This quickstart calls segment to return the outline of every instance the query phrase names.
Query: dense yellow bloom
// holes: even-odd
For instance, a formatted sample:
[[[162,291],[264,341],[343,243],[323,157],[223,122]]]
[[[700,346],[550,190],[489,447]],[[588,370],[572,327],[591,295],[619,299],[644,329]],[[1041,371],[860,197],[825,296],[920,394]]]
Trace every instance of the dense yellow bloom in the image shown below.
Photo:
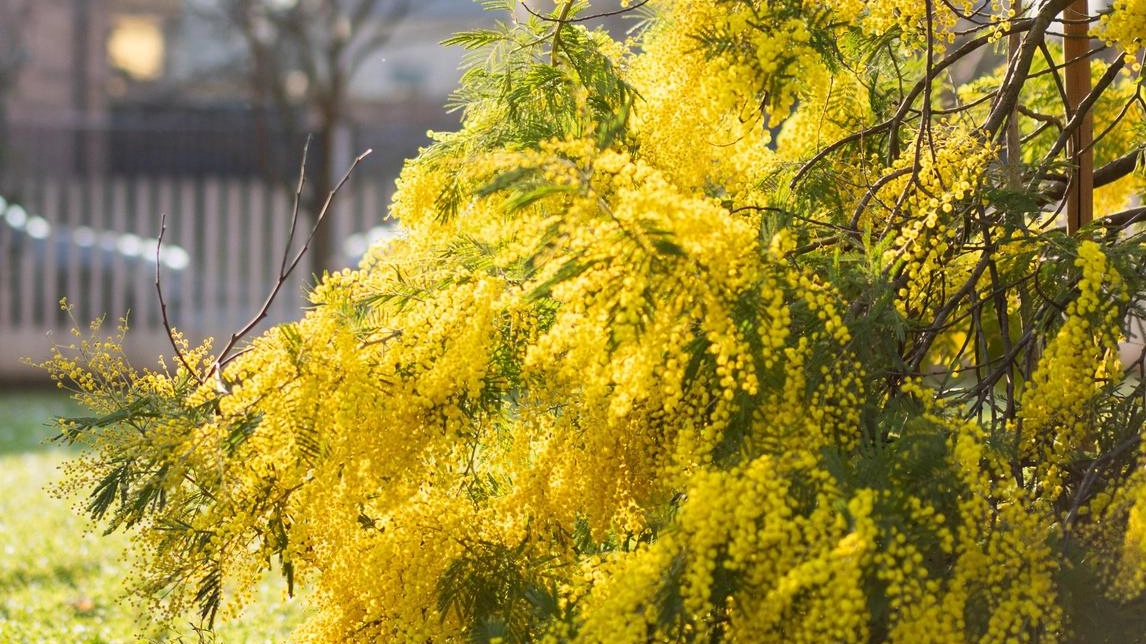
[[[1116,298],[1125,298],[1121,276],[1110,267],[1097,244],[1087,241],[1080,246],[1076,264],[1082,272],[1078,297],[1066,308],[1067,320],[1047,347],[1023,401],[1020,432],[1023,451],[1041,462],[1047,470],[1040,477],[1052,490],[1062,484],[1063,468],[1069,464],[1074,452],[1088,448],[1087,442],[1092,440],[1092,423],[1086,410],[1108,381],[1119,376],[1120,367],[1117,348],[1118,337],[1109,330],[1117,328],[1116,309],[1103,307],[1105,290]]]
[[[138,584],[165,619],[196,611],[208,621],[241,609],[248,586],[275,558],[291,584],[309,585],[311,617],[296,636],[300,641],[793,642],[1057,642],[1075,625],[1069,577],[1079,569],[1102,578],[1095,595],[1135,601],[1146,591],[1146,478],[1141,473],[1142,389],[1118,361],[1121,327],[1141,293],[1142,240],[1130,231],[1089,229],[1072,238],[1051,229],[1058,156],[1040,167],[1057,134],[1036,129],[1058,95],[1049,73],[1021,88],[1023,153],[1005,165],[999,133],[982,128],[1004,75],[956,88],[940,77],[910,88],[959,25],[986,14],[981,40],[996,41],[1017,16],[993,4],[850,1],[662,0],[646,33],[624,44],[565,20],[581,6],[558,3],[555,15],[460,40],[491,55],[466,75],[464,122],[404,167],[390,211],[407,234],[370,250],[359,267],[323,277],[303,318],[267,331],[224,365],[176,337],[181,359],[140,374],[122,359],[119,335],[82,334],[48,366],[97,416],[61,424],[61,432],[95,448],[75,464],[71,487],[94,491],[89,511],[118,527],[133,527],[139,548]],[[1098,101],[1098,124],[1112,128],[1097,152],[1106,163],[1142,145],[1140,126],[1111,113],[1134,103],[1134,84],[1122,80]],[[1122,44],[1138,4],[1118,3],[1104,33]],[[1122,184],[1101,208],[1124,207],[1133,191]]]
[[[1141,0],[1115,0],[1111,7],[1111,12],[1103,17],[1100,32],[1103,38],[1123,49],[1132,66],[1137,70],[1141,70],[1141,63],[1136,57],[1137,53],[1143,48],[1146,31],[1146,3]]]

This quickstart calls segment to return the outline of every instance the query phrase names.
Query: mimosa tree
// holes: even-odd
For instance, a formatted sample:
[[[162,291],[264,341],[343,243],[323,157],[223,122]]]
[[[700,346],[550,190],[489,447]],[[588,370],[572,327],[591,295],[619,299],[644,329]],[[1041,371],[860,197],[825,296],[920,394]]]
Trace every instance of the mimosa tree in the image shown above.
[[[1139,231],[1145,103],[1140,72],[1146,1],[1122,0],[1089,21],[1092,89],[1073,107],[1063,87],[1062,16],[1071,0],[1041,0],[1018,11],[996,2],[913,0],[657,0],[522,6],[495,28],[458,34],[449,42],[473,51],[456,99],[465,119],[406,165],[390,210],[408,234],[371,250],[358,269],[329,275],[315,288],[303,319],[268,330],[239,352],[184,345],[156,371],[136,371],[120,359],[115,340],[81,339],[48,366],[95,414],[61,424],[64,439],[92,445],[72,468],[71,488],[90,491],[87,510],[111,530],[132,528],[141,563],[136,584],[167,618],[196,612],[208,626],[241,607],[248,587],[277,559],[288,587],[310,586],[310,615],[299,641],[942,642],[1125,641],[1146,631],[1146,448],[1141,443],[1146,407],[1142,345],[1129,341],[1146,293],[1146,239]],[[1093,120],[1093,222],[1067,232],[1059,215],[1078,176],[1073,136],[1086,114]],[[592,16],[626,10],[644,19],[630,41],[584,27]]]

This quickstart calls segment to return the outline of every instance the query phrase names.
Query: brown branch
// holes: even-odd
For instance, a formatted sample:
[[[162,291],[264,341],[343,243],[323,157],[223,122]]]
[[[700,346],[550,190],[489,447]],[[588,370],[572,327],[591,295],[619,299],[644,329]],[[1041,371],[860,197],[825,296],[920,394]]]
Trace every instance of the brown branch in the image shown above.
[[[160,307],[162,321],[168,340],[175,354],[190,375],[202,385],[205,380],[200,377],[196,370],[192,368],[175,339],[174,332],[169,320],[166,302],[161,283],[161,250],[166,228],[166,212],[162,212],[161,217],[161,223],[156,245],[155,258],[156,269],[154,282]]]
[[[1118,180],[1134,171],[1140,161],[1146,153],[1146,147],[1142,147],[1132,151],[1123,156],[1108,163],[1095,171],[1095,183],[1096,187],[1103,186]]]
[[[1045,42],[1039,44],[1039,49],[1042,54],[1047,66],[1045,73],[1049,74],[1054,83],[1059,95],[1059,99],[1063,105],[1067,104],[1068,100],[1066,87],[1062,76],[1059,72],[1069,63],[1065,62],[1061,65],[1058,65]],[[1037,72],[1030,75],[1029,78],[1034,78],[1042,74]]]
[[[1086,51],[1085,53],[1066,59],[1061,63],[1055,62],[1045,43],[1040,44],[1040,49],[1044,51],[1044,57],[1047,61],[1048,67],[1044,69],[1030,73],[1028,78],[1037,78],[1046,75],[1055,74],[1060,70],[1064,69],[1074,61],[1090,58],[1094,58],[1105,51],[1110,48],[1105,45],[1100,45]],[[1048,35],[1052,32],[1047,31]]]
[[[924,88],[941,72],[991,41],[994,36],[984,35],[968,41],[932,65],[930,74],[916,83],[903,98],[897,111],[892,117],[878,124],[873,125],[859,132],[853,133],[827,146],[802,165],[800,169],[789,183],[789,187],[794,189],[811,168],[833,152],[850,143],[890,129],[889,150],[895,150],[891,157],[898,156],[898,145],[894,142],[895,132],[900,124],[912,109],[915,99],[924,92]],[[1021,33],[1033,27],[1036,22],[1032,19],[1015,20],[1010,29],[1003,33],[1009,34]]]
[[[856,229],[858,226],[860,217],[870,202],[882,187],[893,180],[903,176],[914,172],[914,168],[902,168],[883,176],[875,181],[869,188],[862,197],[855,208],[849,223],[849,228]]]
[[[932,93],[933,83],[927,82],[924,87],[924,96],[920,119],[919,131],[917,135],[917,143],[915,147],[913,177],[917,177],[918,170],[921,166],[921,158],[923,143],[927,143],[933,164],[937,162],[933,134],[931,128]],[[935,78],[934,65],[934,54],[935,50],[933,16],[934,6],[932,0],[926,0],[926,42],[925,65],[925,78]]]
[[[1073,133],[1081,124],[1093,105],[1105,90],[1113,83],[1118,73],[1125,65],[1124,57],[1120,56],[1110,65],[1092,89],[1079,104],[1078,108],[1064,126],[1057,140],[1045,156],[1041,165],[1047,165],[1066,145]]]
[[[988,268],[988,274],[991,281],[993,293],[992,297],[1003,350],[1006,354],[1011,351],[1011,335],[1008,304],[1005,287],[1001,288],[1001,280],[996,261],[992,256]],[[1003,416],[1008,420],[1013,419],[1016,410],[1015,383],[1014,375],[1008,370],[1005,383],[1006,393],[1006,408]],[[990,225],[984,221],[982,228],[985,242],[992,250],[996,247],[990,237]]]
[[[984,271],[988,268],[993,256],[992,252],[988,251],[983,253],[979,261],[966,281],[946,303],[936,312],[932,324],[924,332],[919,342],[905,359],[906,373],[911,374],[916,372],[935,340],[941,334],[941,329],[947,318],[955,309],[961,301],[971,295]]]
[[[291,215],[291,221],[280,267],[279,275],[282,276],[286,270],[289,251],[293,244],[299,218],[303,190],[306,182],[306,167],[312,135],[308,135],[304,144],[294,196]]]
[[[978,379],[976,385],[965,393],[967,399],[974,397],[982,401],[985,396],[1006,373],[1010,369],[1021,352],[1036,339],[1036,326],[1033,322],[1012,345],[1012,349],[996,361],[1000,366],[991,372]],[[1049,307],[1064,309],[1065,303],[1061,304],[1049,298],[1044,295],[1044,304],[1035,315],[1036,319],[1045,315],[1045,310]]]
[[[328,213],[333,200],[359,164],[372,153],[373,149],[368,149],[353,159],[350,166],[332,190],[328,192],[327,196],[312,228],[303,246],[298,252],[287,269],[288,273],[294,269],[305,254],[318,229]]]
[[[1099,188],[1119,180],[1133,172],[1139,161],[1146,152],[1146,148],[1138,148],[1106,164],[1094,171],[1094,187]],[[1060,185],[1052,190],[1043,193],[1048,201],[1060,200],[1066,191],[1067,177],[1049,175],[1045,173],[1040,175],[1041,179],[1052,181]]]
[[[1020,139],[1020,143],[1024,145],[1034,140],[1046,130],[1054,124],[1043,122],[1037,128]]]
[[[1138,446],[1141,441],[1141,434],[1133,434],[1111,449],[1094,459],[1086,471],[1062,526],[1063,552],[1067,550],[1071,536],[1071,529],[1076,521],[1080,509],[1099,473],[1099,468],[1120,457]]]
[[[936,116],[958,114],[965,112],[987,101],[993,100],[995,92],[991,91],[972,101],[965,103],[961,103],[949,108],[932,108],[930,112],[932,116]],[[922,112],[914,109],[910,111],[914,114]]]
[[[1128,226],[1134,223],[1146,220],[1146,207],[1137,207],[1108,215],[1095,220],[1096,224],[1106,227],[1115,227],[1119,228]]]
[[[961,19],[978,24],[980,29],[990,23],[989,19],[992,15],[987,12],[987,4],[980,4],[978,8],[973,8],[974,10],[964,14],[960,7],[956,7],[950,0],[942,0],[942,4]],[[988,22],[983,23],[975,22],[975,17],[981,17],[988,20]]]
[[[1062,120],[1052,115],[1043,114],[1030,109],[1022,105],[1017,105],[1016,110],[1019,114],[1040,122],[1056,126],[1060,131],[1063,127]]]
[[[1031,22],[1029,30],[1023,39],[1018,52],[1009,62],[1007,72],[1001,85],[999,97],[980,130],[988,139],[992,139],[1002,126],[1011,116],[1016,105],[1022,88],[1025,84],[1035,52],[1043,41],[1046,31],[1057,15],[1074,0],[1050,0],[1042,8]]]
[[[1013,112],[1008,121],[1004,137],[1003,158],[1006,168],[1007,184],[1012,188],[1017,187],[1020,182],[1019,170],[1021,163],[1021,154],[1022,140],[1020,134],[1018,118]],[[1016,34],[1010,34],[1007,41],[1007,60],[1012,59],[1018,53],[1021,42],[1021,38]],[[1016,15],[1022,15],[1022,0],[1011,0],[1011,10]],[[1016,105],[1017,111],[1022,105]]]
[[[550,22],[558,22],[567,24],[591,21],[592,20],[619,15],[633,11],[647,4],[650,0],[640,0],[642,1],[628,7],[612,11],[608,11],[575,18],[552,18],[536,12],[525,3],[523,1],[522,6],[527,12],[543,21]],[[572,1],[567,4],[571,5]]]
[[[226,384],[222,377],[222,368],[240,354],[228,355],[240,339],[252,331],[268,314],[271,305],[307,251],[316,233],[328,214],[334,199],[362,160],[371,154],[372,150],[368,149],[354,159],[340,180],[328,194],[311,230],[305,242],[288,264],[286,260],[290,253],[289,244],[284,250],[283,263],[274,286],[267,296],[257,314],[246,323],[239,331],[232,333],[228,342],[216,359],[208,376],[216,375],[225,388]],[[299,210],[298,200],[303,182],[301,177],[292,216],[292,235],[297,223]],[[305,158],[302,166],[305,168]]]
[[[789,183],[789,189],[794,189],[804,176],[810,171],[812,167],[837,150],[848,144],[878,133],[889,128],[892,122],[890,120],[851,134],[828,145],[801,166]]]
[[[1100,133],[1094,136],[1090,144],[1093,148],[1101,140],[1107,136],[1116,126],[1120,124],[1127,113],[1138,97],[1133,97],[1123,105],[1118,114]]]

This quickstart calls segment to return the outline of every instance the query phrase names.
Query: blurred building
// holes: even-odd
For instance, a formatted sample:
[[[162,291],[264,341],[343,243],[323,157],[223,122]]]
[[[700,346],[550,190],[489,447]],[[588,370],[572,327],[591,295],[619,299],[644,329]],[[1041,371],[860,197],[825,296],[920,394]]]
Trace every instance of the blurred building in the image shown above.
[[[252,96],[249,59],[242,39],[219,16],[216,0],[0,0],[0,12],[8,5],[21,9],[20,64],[14,87],[0,95],[5,107],[0,134],[0,177],[24,174],[150,176],[224,175],[245,177],[295,172],[301,140],[283,142],[281,116]],[[391,41],[370,56],[348,86],[346,151],[372,147],[377,151],[363,172],[393,176],[402,158],[412,155],[425,142],[425,131],[452,127],[457,121],[442,108],[459,77],[460,50],[446,50],[437,44],[451,33],[491,20],[478,3],[461,0],[425,0],[414,2]]]
[[[0,97],[5,104],[6,122],[0,129],[6,136],[0,140],[1,168],[6,175],[16,171],[74,173],[100,170],[106,150],[101,141],[86,134],[103,128],[107,118],[106,82],[109,76],[106,42],[111,14],[108,0],[0,0],[0,20],[18,20],[21,26],[8,25],[7,42],[0,45],[15,53],[9,61],[15,81]]]

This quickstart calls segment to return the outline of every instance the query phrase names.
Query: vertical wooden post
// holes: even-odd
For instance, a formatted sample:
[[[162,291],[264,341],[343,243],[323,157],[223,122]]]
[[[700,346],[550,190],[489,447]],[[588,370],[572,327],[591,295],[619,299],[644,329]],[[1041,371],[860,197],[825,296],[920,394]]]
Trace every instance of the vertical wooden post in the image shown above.
[[[1088,27],[1088,0],[1076,0],[1063,12],[1064,24],[1065,85],[1068,117],[1073,118],[1091,88]],[[1093,220],[1093,120],[1089,110],[1071,136],[1067,149],[1068,155],[1073,168],[1067,196],[1067,230],[1072,234]]]

